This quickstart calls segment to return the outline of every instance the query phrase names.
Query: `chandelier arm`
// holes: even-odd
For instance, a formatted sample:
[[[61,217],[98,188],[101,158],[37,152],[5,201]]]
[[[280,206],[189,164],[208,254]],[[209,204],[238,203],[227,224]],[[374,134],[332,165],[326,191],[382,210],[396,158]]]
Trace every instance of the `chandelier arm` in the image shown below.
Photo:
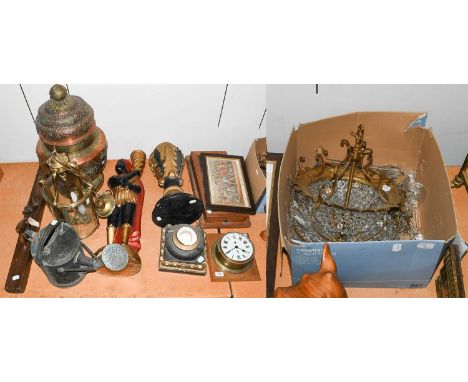
[[[362,156],[362,166],[363,168],[367,168],[371,166],[373,163],[373,150],[371,149],[367,149],[363,151]],[[367,161],[365,165],[364,163],[364,159],[367,158]]]
[[[361,170],[364,175],[369,182],[372,182],[373,176],[369,173],[367,168],[365,167],[364,166]],[[370,171],[372,171],[371,169]]]
[[[346,163],[342,172],[341,175],[338,175],[338,169],[337,172],[335,175],[334,180],[336,180],[337,181],[342,179],[344,175],[351,165],[352,162],[349,159]]]
[[[340,143],[341,148],[342,147],[345,147],[345,145],[348,149],[351,145],[350,142],[346,139],[342,139]]]

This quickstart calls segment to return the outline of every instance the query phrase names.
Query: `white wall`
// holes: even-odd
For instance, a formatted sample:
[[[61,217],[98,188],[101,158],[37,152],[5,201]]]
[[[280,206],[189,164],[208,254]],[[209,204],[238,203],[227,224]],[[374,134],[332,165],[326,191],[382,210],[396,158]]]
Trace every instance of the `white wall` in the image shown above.
[[[185,155],[194,150],[224,150],[233,155],[246,155],[253,140],[266,135],[265,121],[259,130],[259,126],[265,107],[265,85],[229,85],[227,93],[220,125],[218,121],[226,85],[79,85],[69,84],[70,93],[78,95],[93,107],[97,124],[105,133],[109,142],[108,157],[112,159],[128,157],[133,149],[142,149],[149,155],[157,144],[164,141],[169,141],[179,146]],[[19,85],[0,85],[0,162],[36,161],[35,147],[38,137]],[[49,98],[49,90],[52,84],[42,85],[26,85],[23,88],[35,118],[39,106]]]
[[[291,130],[295,125],[337,115],[358,111],[417,111],[428,112],[427,126],[432,128],[440,146],[446,164],[462,164],[468,149],[468,85],[319,85],[317,95],[315,85],[266,85],[266,100],[268,112],[266,117],[268,134],[267,139],[269,151],[274,152],[283,152]]]
[[[319,93],[315,94],[315,85],[229,85],[220,126],[217,125],[226,85],[69,85],[71,93],[81,96],[94,108],[97,124],[105,131],[109,144],[109,158],[114,159],[128,156],[133,149],[142,149],[149,154],[158,143],[167,140],[179,146],[186,155],[193,150],[226,150],[229,154],[246,155],[251,143],[255,138],[265,136],[268,128],[268,147],[271,152],[283,152],[291,129],[294,125],[348,112],[382,110],[415,111],[428,111],[427,125],[433,128],[447,164],[461,164],[468,150],[468,85],[319,85]],[[22,94],[19,85],[0,85],[0,162],[36,161],[35,150],[37,134]],[[48,92],[51,85],[22,85],[35,117],[40,105],[48,99]],[[269,109],[260,129],[258,129],[265,107]]]

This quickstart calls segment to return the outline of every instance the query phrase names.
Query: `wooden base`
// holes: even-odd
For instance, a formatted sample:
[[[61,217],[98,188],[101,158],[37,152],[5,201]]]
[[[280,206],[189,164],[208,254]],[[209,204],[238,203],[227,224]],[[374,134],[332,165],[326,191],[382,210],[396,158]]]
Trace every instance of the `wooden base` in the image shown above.
[[[159,262],[159,270],[162,271],[182,273],[188,274],[199,275],[206,275],[207,261],[207,241],[206,234],[204,235],[205,243],[205,247],[202,254],[204,261],[200,264],[196,262],[192,261],[185,261],[167,260],[164,255],[165,251],[166,232],[166,228],[161,229],[161,240]]]

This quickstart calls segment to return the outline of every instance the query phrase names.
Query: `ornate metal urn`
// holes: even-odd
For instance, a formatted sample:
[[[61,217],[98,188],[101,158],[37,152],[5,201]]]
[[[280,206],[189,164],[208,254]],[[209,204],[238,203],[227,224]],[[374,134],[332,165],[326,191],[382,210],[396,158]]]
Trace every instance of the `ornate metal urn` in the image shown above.
[[[103,131],[96,125],[93,109],[82,98],[68,94],[67,90],[64,86],[55,84],[50,90],[50,99],[40,106],[36,120],[36,128],[39,135],[39,139],[36,149],[40,162],[46,161],[51,155],[54,150],[58,153],[66,153],[71,161],[77,164],[80,169],[93,185],[93,189],[97,190],[103,185],[103,177],[102,173],[107,159],[107,142]]]

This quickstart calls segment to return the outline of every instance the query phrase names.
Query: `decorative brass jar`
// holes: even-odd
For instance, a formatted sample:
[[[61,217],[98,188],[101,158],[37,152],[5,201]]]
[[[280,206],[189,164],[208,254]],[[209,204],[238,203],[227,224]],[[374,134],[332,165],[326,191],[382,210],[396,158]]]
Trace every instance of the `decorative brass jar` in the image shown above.
[[[69,95],[65,86],[55,84],[50,90],[50,99],[40,106],[36,120],[36,128],[40,138],[37,145],[36,150],[40,162],[46,161],[55,149],[59,153],[66,153],[70,161],[76,163],[85,176],[90,180],[96,191],[103,185],[103,177],[102,173],[107,159],[107,143],[106,138],[102,130],[96,126],[93,109],[81,98],[77,96]]]

